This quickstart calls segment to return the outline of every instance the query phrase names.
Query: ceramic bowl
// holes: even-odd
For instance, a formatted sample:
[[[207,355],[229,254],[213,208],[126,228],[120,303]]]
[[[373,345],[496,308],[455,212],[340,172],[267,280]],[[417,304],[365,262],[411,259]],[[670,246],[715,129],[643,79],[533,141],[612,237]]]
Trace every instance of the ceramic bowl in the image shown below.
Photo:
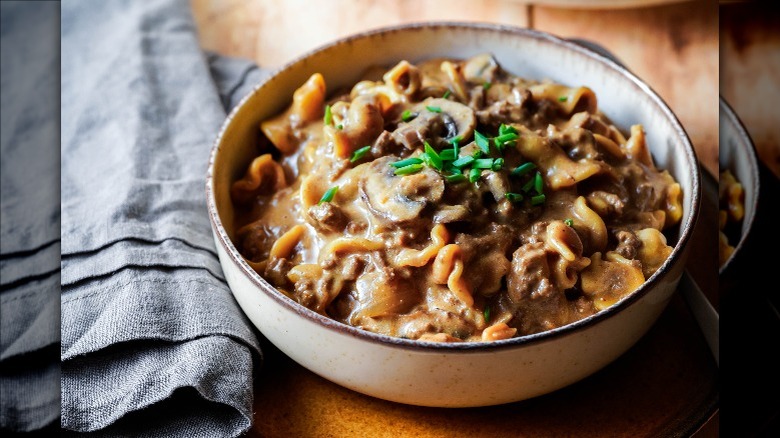
[[[742,255],[750,245],[751,239],[751,230],[755,228],[756,213],[759,207],[759,195],[761,191],[759,162],[754,145],[747,131],[739,118],[727,102],[721,97],[720,101],[719,122],[719,169],[724,170],[729,169],[743,187],[745,196],[744,203],[745,214],[741,226],[739,241],[730,243],[735,247],[734,251],[727,261],[719,269],[719,275],[724,285],[732,283],[738,279],[733,278],[732,272],[736,272],[741,259],[745,259]]]
[[[537,31],[496,25],[453,23],[423,23],[370,31],[328,44],[287,64],[257,86],[228,116],[214,144],[207,179],[207,201],[219,256],[227,280],[239,305],[262,334],[288,356],[313,372],[340,385],[382,399],[416,405],[442,407],[470,407],[500,404],[534,397],[570,385],[606,366],[635,344],[655,322],[675,292],[687,258],[687,248],[700,205],[700,177],[694,150],[681,124],[660,97],[643,81],[611,60],[578,44]],[[590,86],[596,93],[601,110],[626,132],[632,123],[643,123],[656,165],[669,171],[682,186],[684,214],[668,261],[634,293],[603,312],[563,327],[537,334],[488,343],[430,343],[375,334],[328,319],[285,297],[248,266],[234,245],[233,212],[229,192],[230,184],[241,177],[251,159],[258,153],[259,122],[279,112],[290,103],[293,91],[315,72],[322,73],[330,89],[353,85],[365,68],[375,65],[391,66],[404,58],[412,63],[434,57],[463,58],[490,51],[506,70],[521,76],[538,79],[548,78],[565,84]]]

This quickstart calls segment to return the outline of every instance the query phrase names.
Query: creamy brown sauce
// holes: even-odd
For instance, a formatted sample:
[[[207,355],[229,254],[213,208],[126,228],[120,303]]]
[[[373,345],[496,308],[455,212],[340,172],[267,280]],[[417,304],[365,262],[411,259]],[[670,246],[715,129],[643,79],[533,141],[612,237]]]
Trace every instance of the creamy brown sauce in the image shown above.
[[[358,82],[347,94],[329,97],[321,75],[313,75],[295,94],[290,109],[260,125],[269,152],[258,157],[231,190],[237,213],[237,246],[253,268],[288,297],[317,312],[347,324],[392,336],[442,342],[499,340],[563,326],[607,308],[636,289],[661,266],[672,250],[661,231],[676,226],[682,214],[680,187],[668,173],[655,167],[640,124],[623,134],[598,110],[597,99],[591,89],[523,79],[506,72],[487,54],[464,60],[433,59],[414,66],[404,61],[369,80]]]

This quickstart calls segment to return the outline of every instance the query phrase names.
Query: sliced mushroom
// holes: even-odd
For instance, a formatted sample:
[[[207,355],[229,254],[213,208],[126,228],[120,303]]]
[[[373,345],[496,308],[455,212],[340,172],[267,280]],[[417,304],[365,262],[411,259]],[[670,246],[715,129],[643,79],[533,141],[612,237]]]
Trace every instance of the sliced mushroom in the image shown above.
[[[421,299],[419,292],[410,282],[397,275],[389,276],[385,271],[376,271],[362,274],[355,283],[355,287],[359,305],[354,311],[353,318],[367,317],[371,318],[405,313],[412,309]]]
[[[438,202],[442,197],[444,190],[444,181],[439,173],[427,167],[415,174],[403,176],[394,175],[394,168],[389,164],[395,161],[395,157],[383,157],[372,162],[364,173],[359,184],[361,197],[374,215],[390,223],[406,223],[418,218],[423,209],[429,204]]]
[[[484,179],[488,187],[496,202],[499,202],[505,199],[505,194],[511,191],[507,175],[505,172],[488,172]]]
[[[441,207],[433,214],[433,223],[448,223],[462,221],[468,218],[470,214],[470,212],[468,208],[462,205],[446,205]]]
[[[421,147],[425,139],[440,138],[447,140],[459,136],[462,144],[471,138],[476,125],[476,118],[473,109],[465,105],[444,98],[429,98],[409,109],[416,117],[406,123],[401,123],[393,133],[394,139],[409,149],[415,149]]]
[[[500,68],[497,62],[490,53],[480,54],[465,61],[462,69],[463,75],[467,81],[474,83],[480,83],[491,82],[495,79],[496,75]]]

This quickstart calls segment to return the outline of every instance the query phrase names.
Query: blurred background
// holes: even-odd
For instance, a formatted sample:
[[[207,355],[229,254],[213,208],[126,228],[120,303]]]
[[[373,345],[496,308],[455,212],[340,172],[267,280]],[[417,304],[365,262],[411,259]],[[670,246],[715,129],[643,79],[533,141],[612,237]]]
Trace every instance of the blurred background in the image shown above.
[[[780,99],[780,14],[775,2],[744,1],[738,2],[731,1],[720,5],[720,91],[725,100],[729,102],[745,125],[755,144],[759,158],[772,172],[776,178],[780,177],[780,131],[778,123],[780,116],[776,106]]]

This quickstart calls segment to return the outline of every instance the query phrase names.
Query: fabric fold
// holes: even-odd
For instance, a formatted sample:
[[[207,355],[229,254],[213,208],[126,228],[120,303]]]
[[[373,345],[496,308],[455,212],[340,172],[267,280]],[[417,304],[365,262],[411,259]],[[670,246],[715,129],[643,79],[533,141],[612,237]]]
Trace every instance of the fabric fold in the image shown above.
[[[29,282],[25,284],[3,292],[0,296],[0,304],[3,316],[0,320],[0,362],[5,360],[39,350],[55,344],[59,342],[58,334],[60,329],[60,305],[59,301],[60,291],[60,277],[58,272],[45,278]]]
[[[53,244],[48,245],[38,250],[29,252],[23,256],[12,256],[0,255],[0,288],[23,284],[24,283],[51,274],[56,271],[59,271],[60,263],[60,246],[58,241]]]
[[[63,286],[61,358],[64,362],[77,356],[95,352],[119,343],[141,340],[185,341],[212,335],[228,336],[245,343],[247,347],[259,350],[257,340],[249,321],[241,311],[226,284],[202,270],[194,269],[149,269],[127,268],[108,277],[92,280],[74,287]]]
[[[266,78],[270,75],[269,71],[261,69],[253,62],[246,59],[221,56],[212,52],[207,52],[207,57],[211,73],[220,94],[220,99],[227,112],[233,108]]]
[[[60,367],[59,362],[49,360],[49,353],[45,351],[42,356],[20,359],[18,366],[14,364],[14,360],[7,360],[3,362],[2,370],[0,376],[4,382],[3,389],[0,393],[0,415],[3,419],[3,428],[15,431],[34,431],[39,430],[50,425],[58,419],[60,406]]]
[[[177,428],[170,428],[164,436],[191,437],[194,430],[205,430],[195,436],[236,436],[251,425],[251,410],[252,392],[251,379],[247,380],[243,375],[248,371],[251,375],[253,360],[250,349],[231,339],[220,336],[209,336],[182,343],[128,344],[63,362],[62,393],[62,409],[69,414],[62,417],[62,428],[73,431],[92,432],[105,428],[129,413],[142,411],[170,397],[177,389],[192,388],[201,399],[231,407],[211,424],[200,423],[196,417],[190,424],[179,424],[180,418],[166,415],[168,424],[178,424]],[[192,410],[198,405],[196,400],[190,400]],[[144,430],[142,435],[153,436],[152,431]],[[208,411],[199,410],[205,418],[209,418]],[[157,417],[160,413],[146,412],[148,416]],[[129,435],[124,431],[113,431],[119,435]]]
[[[63,276],[62,281],[62,286],[69,286],[82,281],[107,276],[126,268],[183,268],[204,269],[214,277],[220,280],[225,280],[218,260],[213,252],[192,247],[183,242],[173,239],[169,239],[158,243],[151,243],[125,240],[117,242],[96,252],[71,256],[63,256],[62,261]]]
[[[83,186],[81,195],[63,200],[62,210],[63,218],[62,234],[67,237],[62,240],[62,256],[96,250],[123,240],[134,239],[157,242],[169,239],[179,239],[197,248],[213,250],[213,237],[210,233],[208,218],[204,217],[205,199],[203,184],[205,170],[202,153],[197,160],[201,162],[199,172],[182,169],[175,171],[189,174],[187,180],[173,181],[159,181],[137,178],[130,175],[134,170],[117,168],[112,162],[107,163],[105,172],[112,168],[117,171],[112,178],[119,181],[106,185]],[[83,209],[84,204],[96,202],[102,207],[98,212]],[[122,158],[111,158],[118,161],[131,161],[133,157],[126,156]],[[96,177],[95,181],[109,180],[108,174]],[[204,137],[203,149],[208,151],[208,137]],[[80,164],[66,161],[65,167],[76,166]],[[68,169],[67,172],[82,172],[76,169]],[[153,158],[145,156],[140,159],[146,161]],[[81,174],[74,179],[82,179]],[[196,161],[195,157],[186,160]],[[141,166],[154,166],[150,163]],[[179,164],[170,164],[173,168]]]
[[[62,4],[62,128],[61,132],[62,260],[61,318],[62,402],[62,426],[65,432],[101,436],[236,436],[252,425],[252,375],[262,358],[255,330],[238,305],[222,276],[206,207],[205,178],[211,146],[228,111],[265,73],[251,62],[206,55],[200,48],[187,0],[122,1],[89,2],[75,0]]]

